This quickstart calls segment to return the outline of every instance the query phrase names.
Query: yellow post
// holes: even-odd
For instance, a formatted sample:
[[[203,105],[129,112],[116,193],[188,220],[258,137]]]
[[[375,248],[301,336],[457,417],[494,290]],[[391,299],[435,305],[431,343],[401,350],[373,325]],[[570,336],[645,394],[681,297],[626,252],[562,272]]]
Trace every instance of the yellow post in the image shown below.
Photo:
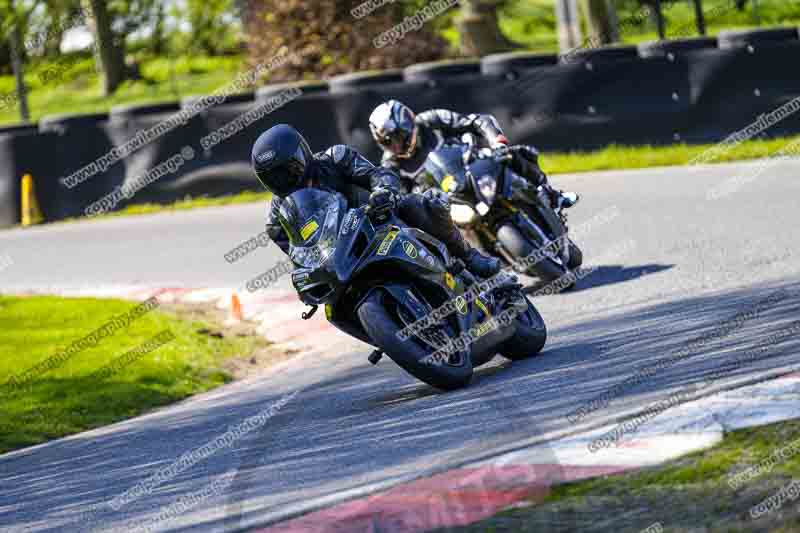
[[[43,217],[36,198],[34,187],[33,179],[30,174],[25,174],[22,179],[21,186],[21,219],[22,226],[28,226],[43,222]]]

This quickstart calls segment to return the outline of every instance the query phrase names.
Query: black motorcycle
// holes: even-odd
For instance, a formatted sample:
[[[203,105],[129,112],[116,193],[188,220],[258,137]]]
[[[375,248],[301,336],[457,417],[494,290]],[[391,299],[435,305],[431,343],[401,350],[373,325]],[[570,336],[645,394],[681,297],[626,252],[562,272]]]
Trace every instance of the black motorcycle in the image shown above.
[[[582,263],[582,252],[569,238],[565,214],[554,211],[547,193],[543,188],[523,187],[525,180],[513,172],[505,162],[496,158],[487,150],[478,150],[468,143],[443,144],[429,154],[424,165],[420,189],[438,187],[450,195],[452,218],[473,244],[501,258],[518,272],[537,277],[544,282],[554,281],[577,269]]]
[[[513,275],[502,273],[486,281],[472,276],[461,261],[453,258],[442,243],[420,230],[408,227],[395,216],[394,204],[348,209],[342,194],[308,187],[290,195],[278,216],[290,239],[290,258],[296,266],[292,274],[292,282],[302,302],[313,307],[302,318],[309,319],[320,305],[324,305],[327,320],[340,330],[377,348],[368,359],[376,365],[384,353],[413,376],[437,388],[451,390],[468,385],[474,368],[489,362],[497,353],[514,360],[535,356],[546,343],[546,328],[541,316],[521,291]]]

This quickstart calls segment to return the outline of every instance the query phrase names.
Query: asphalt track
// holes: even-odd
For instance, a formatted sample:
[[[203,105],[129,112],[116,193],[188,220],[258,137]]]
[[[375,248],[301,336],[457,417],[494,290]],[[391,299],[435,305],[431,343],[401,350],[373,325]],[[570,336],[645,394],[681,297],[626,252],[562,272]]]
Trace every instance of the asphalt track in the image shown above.
[[[543,355],[514,365],[499,359],[477,372],[471,387],[445,395],[413,380],[387,359],[375,367],[368,365],[364,346],[295,360],[256,379],[238,383],[134,420],[0,457],[0,531],[126,531],[146,523],[183,496],[196,493],[224,475],[224,491],[159,524],[162,529],[225,531],[270,524],[422,476],[443,471],[568,434],[640,408],[698,380],[800,316],[797,295],[800,290],[800,217],[798,211],[800,161],[775,162],[755,179],[760,163],[556,176],[555,185],[579,191],[584,198],[571,215],[571,226],[584,228],[578,238],[592,271],[573,292],[535,299],[551,333]],[[227,208],[0,232],[0,254],[8,254],[15,263],[0,274],[0,291],[6,292],[139,284],[186,287],[239,287],[274,264],[280,257],[274,247],[259,250],[233,266],[225,262],[222,254],[263,229],[263,205]],[[249,416],[257,414],[288,395],[287,403],[261,426],[116,511],[106,504],[185,454],[203,446]],[[739,313],[751,312],[740,326],[693,352],[689,357],[622,391],[610,403],[574,425],[566,416],[640,369],[648,367]],[[769,352],[770,356],[731,372],[730,382],[797,368],[797,342],[791,337]],[[741,188],[719,199],[709,198],[709,189],[740,175]],[[601,213],[617,213],[598,225],[590,222]]]

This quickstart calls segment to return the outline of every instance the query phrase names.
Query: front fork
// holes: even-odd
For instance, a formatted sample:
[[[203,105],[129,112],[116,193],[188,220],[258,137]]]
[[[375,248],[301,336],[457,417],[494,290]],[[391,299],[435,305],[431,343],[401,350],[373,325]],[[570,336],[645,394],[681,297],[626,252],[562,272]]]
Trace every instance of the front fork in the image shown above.
[[[569,261],[569,247],[566,242],[568,230],[563,217],[553,209],[550,197],[543,186],[536,187],[524,178],[517,175],[509,169],[505,171],[502,204],[513,213],[512,219],[516,226],[530,239],[543,245],[551,241],[561,240],[562,244],[557,249],[557,257],[566,265]],[[518,208],[519,203],[530,208]],[[529,216],[532,209],[534,217]],[[544,227],[540,227],[540,221]]]

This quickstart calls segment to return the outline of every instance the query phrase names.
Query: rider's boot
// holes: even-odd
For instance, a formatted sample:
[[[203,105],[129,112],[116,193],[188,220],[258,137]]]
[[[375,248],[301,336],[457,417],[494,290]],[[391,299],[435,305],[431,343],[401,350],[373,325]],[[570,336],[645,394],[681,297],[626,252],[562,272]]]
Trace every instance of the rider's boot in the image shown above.
[[[469,245],[459,230],[455,227],[450,236],[445,242],[446,245],[453,255],[464,262],[467,269],[473,274],[481,278],[489,278],[499,273],[501,269],[501,264],[499,259],[481,254],[477,249]]]
[[[469,244],[454,223],[450,214],[450,206],[448,197],[440,191],[430,190],[423,195],[408,195],[403,203],[404,210],[409,218],[416,218],[416,226],[433,235],[442,241],[453,256],[463,261],[467,269],[473,274],[482,278],[488,278],[500,272],[501,266],[499,259],[485,256]],[[423,213],[427,216],[419,217]],[[419,207],[412,208],[415,204]],[[422,202],[421,206],[416,202]]]
[[[550,194],[553,207],[556,211],[563,209],[567,209],[572,207],[579,201],[580,197],[577,193],[568,191],[563,191],[552,189]]]
[[[501,265],[499,259],[493,257],[489,257],[482,254],[475,248],[471,248],[465,257],[462,258],[468,270],[475,275],[484,278],[489,278],[499,273],[501,269]]]
[[[518,198],[524,201],[531,202],[536,202],[540,186],[543,189],[553,209],[558,211],[572,207],[578,202],[580,198],[578,194],[574,192],[557,190],[549,184],[545,175],[539,171],[539,174],[532,180],[526,179],[521,176],[516,176],[512,184],[512,193]]]
[[[553,188],[549,183],[546,175],[539,166],[537,161],[521,157],[517,157],[514,161],[514,168],[525,180],[525,184],[515,184],[519,195],[531,200],[535,199],[538,187],[541,186],[547,193],[551,203],[552,208],[557,211],[569,208],[575,205],[579,200],[579,194],[567,191],[561,191]]]

